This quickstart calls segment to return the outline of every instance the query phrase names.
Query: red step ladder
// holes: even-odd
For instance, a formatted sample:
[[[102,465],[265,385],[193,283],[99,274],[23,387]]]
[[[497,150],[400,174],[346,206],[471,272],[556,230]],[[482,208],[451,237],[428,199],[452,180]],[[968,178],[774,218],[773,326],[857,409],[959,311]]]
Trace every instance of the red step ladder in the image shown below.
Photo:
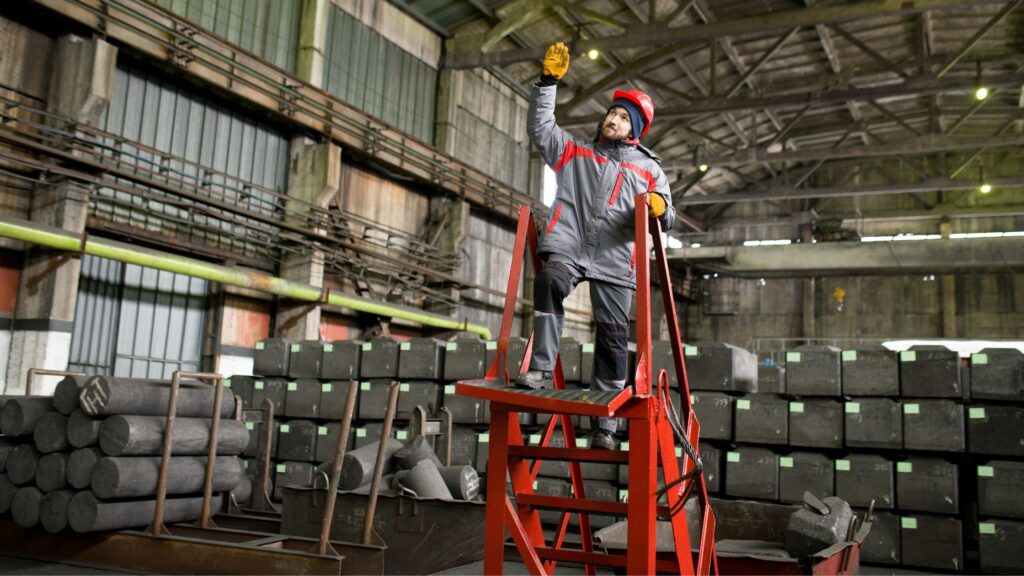
[[[666,256],[657,219],[650,220],[653,226],[650,236],[646,194],[636,196],[636,255],[637,365],[634,385],[621,391],[566,390],[560,357],[556,362],[554,389],[533,391],[510,387],[507,352],[527,241],[535,272],[542,268],[537,251],[537,232],[528,206],[520,209],[496,358],[484,379],[458,382],[456,393],[490,401],[490,421],[484,573],[501,574],[503,566],[506,528],[531,574],[552,574],[558,561],[582,564],[590,575],[597,566],[618,567],[630,574],[719,574],[714,544],[715,518],[709,504],[705,480],[695,461],[684,450],[682,472],[678,469],[674,432],[669,413],[672,407],[667,374],[664,370],[656,380],[651,378],[651,309],[649,253],[652,239],[669,328],[686,438],[698,458],[699,424],[692,410]],[[577,448],[572,415],[629,419],[629,451],[606,451]],[[586,500],[580,462],[615,463],[629,465],[628,502]],[[595,553],[588,515],[592,513],[627,517],[627,548],[624,554]],[[533,485],[542,460],[569,461],[572,497],[535,495]],[[525,446],[517,415],[521,412],[552,414],[538,446]],[[700,543],[695,564],[683,504],[695,487],[702,517]],[[656,548],[657,517],[670,516],[675,550],[672,558],[658,558]],[[563,514],[551,543],[547,542],[541,527],[538,509],[561,510]],[[571,513],[579,514],[582,550],[563,547]],[[658,505],[657,471],[660,465],[667,489],[667,506]],[[561,425],[565,448],[548,447],[556,425]],[[532,351],[531,335],[520,371],[526,372]],[[514,498],[507,493],[506,479],[510,479]]]

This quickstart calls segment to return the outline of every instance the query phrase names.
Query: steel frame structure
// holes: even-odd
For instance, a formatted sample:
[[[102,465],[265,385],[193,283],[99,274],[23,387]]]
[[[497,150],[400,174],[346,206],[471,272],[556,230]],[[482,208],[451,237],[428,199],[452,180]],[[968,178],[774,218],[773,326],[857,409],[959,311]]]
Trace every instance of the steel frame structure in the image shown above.
[[[537,230],[528,207],[522,206],[519,215],[496,358],[484,379],[459,382],[456,393],[491,401],[484,573],[501,574],[504,560],[504,535],[507,528],[530,574],[551,574],[560,560],[584,565],[590,575],[598,565],[623,568],[630,574],[649,574],[659,570],[683,574],[718,574],[714,540],[715,518],[710,506],[703,474],[679,482],[700,465],[684,453],[681,472],[677,466],[674,436],[668,413],[672,408],[666,371],[653,378],[651,360],[651,319],[650,260],[645,256],[636,259],[637,365],[634,385],[616,393],[566,390],[560,357],[555,361],[554,390],[526,391],[509,387],[508,347],[527,243],[534,271],[542,267],[537,251]],[[636,196],[635,229],[637,254],[649,255],[652,241],[666,310],[687,438],[697,455],[700,425],[692,409],[667,261],[657,220],[648,221],[646,194]],[[603,451],[577,448],[572,415],[629,418],[629,451]],[[630,468],[627,503],[586,500],[580,462],[626,463]],[[622,515],[628,517],[628,549],[624,556],[594,552],[588,514]],[[536,495],[532,487],[542,460],[568,460],[573,493],[569,498]],[[702,522],[699,551],[695,563],[682,500],[694,486],[701,506]],[[525,446],[517,412],[552,413],[539,446]],[[656,558],[656,524],[659,514],[670,514],[675,551],[671,559]],[[542,533],[538,509],[562,510],[561,522],[550,546]],[[578,514],[583,550],[565,550],[563,546],[571,512]],[[657,470],[660,464],[666,482],[668,506],[658,506]],[[557,425],[561,425],[566,448],[547,447]],[[528,366],[534,340],[531,335],[520,372]],[[506,494],[506,473],[511,479],[515,501]]]

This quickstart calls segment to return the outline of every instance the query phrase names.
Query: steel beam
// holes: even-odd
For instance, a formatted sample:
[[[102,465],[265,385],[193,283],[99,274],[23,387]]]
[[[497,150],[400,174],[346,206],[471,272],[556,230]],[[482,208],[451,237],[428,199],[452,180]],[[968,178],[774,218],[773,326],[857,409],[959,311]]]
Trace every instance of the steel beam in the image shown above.
[[[681,43],[680,48],[686,45],[700,44],[712,39],[727,37],[780,32],[794,28],[888,16],[914,14],[929,10],[961,9],[974,5],[1004,3],[1004,0],[917,0],[910,2],[903,0],[875,0],[851,4],[827,5],[768,13],[697,26],[663,27],[654,28],[647,26],[618,35],[574,42],[574,53],[584,53],[592,48],[603,51],[652,46],[661,46]],[[445,68],[471,68],[527,61],[538,61],[543,57],[547,45],[490,53],[476,51],[455,52],[447,54],[443,63]]]
[[[697,266],[704,266],[740,276],[790,277],[858,274],[865,275],[979,271],[1024,269],[1024,237],[951,240],[947,239],[880,242],[833,242],[803,243],[780,246],[756,247],[732,246],[671,249],[667,251],[667,257],[672,260]]]
[[[754,190],[702,196],[689,196],[673,202],[677,207],[691,205],[755,201],[788,200],[829,197],[845,197],[890,194],[908,194],[929,192],[969,190],[977,189],[978,181],[955,181],[942,178],[919,183],[903,184],[889,184],[873,186],[812,188],[804,189],[777,187],[769,187],[762,190]],[[1014,188],[1024,186],[1024,177],[993,180],[988,183],[995,189]]]

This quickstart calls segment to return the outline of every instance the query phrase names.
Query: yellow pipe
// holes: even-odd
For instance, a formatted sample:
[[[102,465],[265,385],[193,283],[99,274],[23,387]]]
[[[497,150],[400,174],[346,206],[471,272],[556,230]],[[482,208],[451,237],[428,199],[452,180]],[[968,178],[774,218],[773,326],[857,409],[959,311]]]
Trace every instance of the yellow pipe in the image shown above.
[[[324,302],[324,290],[314,286],[295,282],[261,273],[237,269],[102,238],[88,237],[84,241],[73,234],[60,229],[18,219],[0,216],[0,236],[60,250],[83,252],[90,255],[190,276],[228,285],[257,290],[296,300],[311,302]],[[479,334],[485,339],[491,339],[491,331],[486,327],[408,307],[378,302],[370,299],[327,291],[326,303],[380,316],[403,319],[429,326]]]

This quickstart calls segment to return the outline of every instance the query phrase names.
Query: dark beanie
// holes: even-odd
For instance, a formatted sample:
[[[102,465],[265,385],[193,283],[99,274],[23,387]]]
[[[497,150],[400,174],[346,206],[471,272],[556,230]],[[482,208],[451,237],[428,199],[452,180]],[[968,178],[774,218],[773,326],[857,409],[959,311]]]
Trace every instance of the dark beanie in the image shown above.
[[[616,107],[620,107],[626,110],[630,117],[632,126],[632,130],[631,139],[638,139],[640,134],[643,133],[644,125],[643,117],[640,110],[634,102],[621,98],[613,101],[608,111]]]

